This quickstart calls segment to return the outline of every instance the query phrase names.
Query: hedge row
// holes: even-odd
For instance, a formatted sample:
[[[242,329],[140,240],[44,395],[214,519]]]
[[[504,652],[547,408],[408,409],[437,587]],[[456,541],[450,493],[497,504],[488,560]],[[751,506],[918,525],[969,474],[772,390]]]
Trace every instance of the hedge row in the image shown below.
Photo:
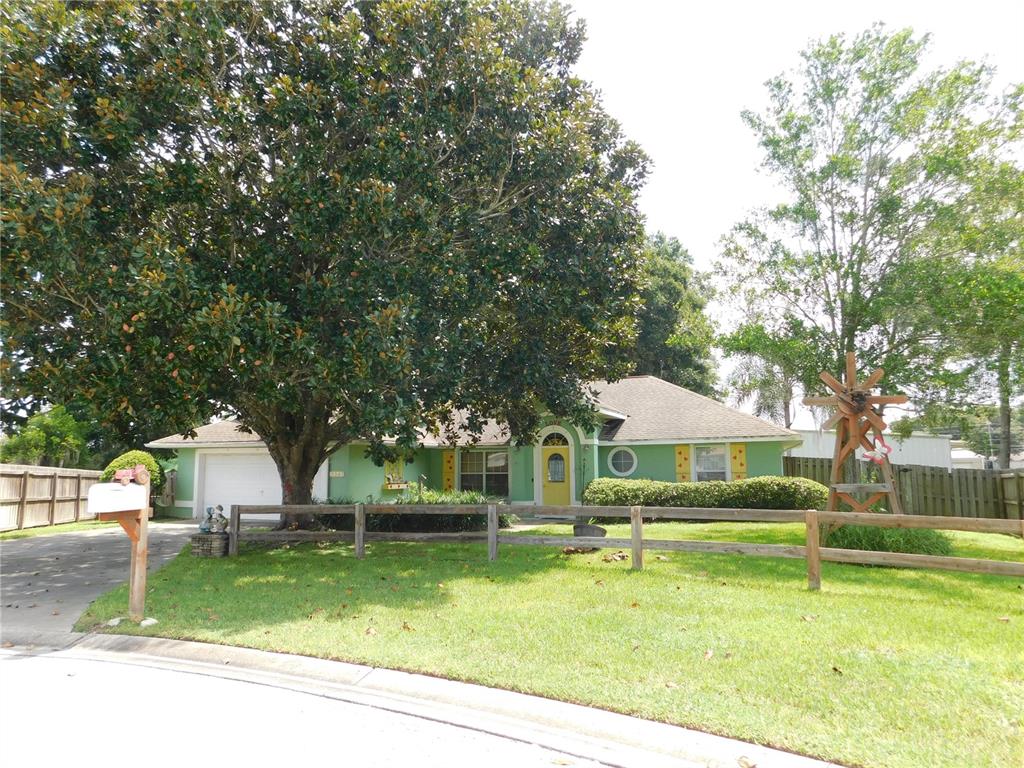
[[[583,499],[584,505],[595,506],[703,507],[708,508],[772,509],[825,509],[829,491],[824,485],[805,478],[793,477],[762,476],[743,480],[675,483],[658,481],[604,478],[594,479],[585,489]]]

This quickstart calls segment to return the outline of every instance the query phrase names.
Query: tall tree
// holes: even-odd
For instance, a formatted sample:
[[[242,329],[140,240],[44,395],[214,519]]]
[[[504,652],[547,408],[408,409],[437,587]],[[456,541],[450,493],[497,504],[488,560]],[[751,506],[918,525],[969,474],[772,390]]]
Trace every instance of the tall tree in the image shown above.
[[[64,467],[77,464],[87,445],[86,425],[77,421],[63,406],[56,406],[29,417],[25,424],[0,442],[0,461],[4,462]]]
[[[734,358],[737,363],[727,381],[733,401],[738,405],[752,400],[754,414],[791,428],[795,412],[796,399],[799,393],[813,391],[818,378],[808,379],[818,359],[815,348],[808,341],[806,330],[798,321],[791,321],[781,334],[773,335],[767,332],[763,322],[752,320],[745,323],[731,333],[719,338],[718,343],[726,357]]]
[[[646,158],[603,110],[593,89],[569,73],[583,42],[583,27],[559,4],[518,0],[385,0],[381,2],[238,0],[234,2],[40,3],[3,7],[3,227],[5,387],[54,399],[80,393],[115,425],[161,409],[186,432],[216,411],[233,414],[263,438],[281,474],[285,503],[309,503],[313,474],[335,445],[361,438],[378,461],[417,444],[424,429],[441,428],[454,408],[468,412],[473,429],[488,417],[506,421],[517,439],[533,435],[542,403],[558,416],[582,422],[592,418],[586,381],[624,373],[624,351],[630,340],[642,228],[634,196],[646,173]]]
[[[655,375],[694,391],[709,395],[714,394],[716,382],[711,351],[713,332],[704,311],[710,289],[703,277],[693,271],[692,258],[677,239],[659,232],[648,239],[643,258],[640,303],[637,318],[637,341],[630,354],[634,365],[633,373]]]
[[[786,192],[786,201],[737,225],[725,241],[723,267],[732,280],[735,297],[749,315],[758,315],[768,337],[783,337],[794,327],[818,353],[804,359],[803,379],[820,369],[841,370],[845,352],[853,350],[865,367],[884,366],[886,386],[914,392],[930,387],[943,362],[941,336],[922,297],[930,289],[935,225],[961,219],[969,203],[972,169],[1008,152],[1021,95],[1019,88],[1002,98],[990,97],[992,70],[966,61],[945,70],[922,73],[919,65],[928,37],[915,38],[909,30],[889,34],[880,25],[850,40],[836,35],[805,50],[797,79],[780,76],[768,81],[770,107],[763,114],[743,113],[764,151],[764,166]]]

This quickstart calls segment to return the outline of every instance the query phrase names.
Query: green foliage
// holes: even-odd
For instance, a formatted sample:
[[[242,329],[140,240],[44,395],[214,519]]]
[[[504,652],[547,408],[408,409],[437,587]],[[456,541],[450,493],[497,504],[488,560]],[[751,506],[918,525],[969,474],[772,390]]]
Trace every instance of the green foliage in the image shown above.
[[[457,532],[486,530],[486,515],[442,515],[389,514],[387,515],[367,515],[367,531],[431,532]],[[380,499],[373,503],[402,505],[417,504],[446,505],[483,505],[497,501],[477,491],[442,491],[412,483],[407,491],[397,498]],[[352,515],[317,515],[316,519],[322,527],[332,530],[353,530],[354,522]],[[514,522],[514,516],[499,514],[499,528],[510,528]],[[331,500],[331,504],[347,504],[353,502],[346,500]]]
[[[974,288],[936,313],[929,306],[946,258],[959,262],[985,244],[987,227],[977,225],[979,211],[991,209],[1001,191],[978,184],[978,176],[1020,154],[1022,88],[1017,86],[998,98],[991,95],[992,69],[967,61],[937,72],[920,71],[928,37],[915,38],[910,30],[889,32],[879,25],[851,39],[837,34],[805,49],[797,78],[780,76],[768,81],[769,106],[762,113],[743,113],[764,152],[763,166],[786,191],[786,200],[777,206],[755,212],[725,239],[722,268],[731,280],[733,297],[750,324],[767,338],[785,342],[781,348],[788,370],[779,369],[779,346],[739,345],[741,353],[761,357],[767,366],[808,388],[820,370],[841,371],[846,351],[855,351],[864,370],[886,369],[884,385],[922,396],[942,383],[954,368],[944,366],[955,355],[947,343],[947,314],[974,313]],[[1002,196],[1004,210],[1019,219],[1019,194]],[[948,235],[967,230],[976,235],[969,241]],[[1021,241],[1000,233],[1004,247]]]
[[[24,425],[0,443],[0,461],[8,463],[36,464],[46,466],[60,466],[77,465],[86,447],[86,425],[80,423],[62,406],[58,405],[30,417]]]
[[[582,46],[583,28],[561,4],[520,0],[323,1],[305,8],[280,0],[228,4],[136,1],[114,3],[13,3],[0,10],[4,212],[1,222],[4,387],[14,400],[82,398],[117,433],[132,434],[156,412],[167,415],[166,431],[188,431],[221,410],[237,417],[264,438],[279,467],[286,501],[309,502],[314,474],[333,444],[365,439],[377,460],[408,452],[454,408],[466,412],[471,429],[491,417],[507,423],[516,438],[533,434],[542,402],[555,416],[582,423],[592,418],[585,383],[627,372],[624,352],[631,340],[643,224],[634,198],[646,175],[647,159],[602,109],[597,91],[570,74]]]
[[[953,555],[953,546],[950,537],[941,531],[926,529],[912,529],[882,528],[867,526],[844,525],[823,534],[822,546],[845,549],[935,555]]]
[[[757,509],[823,509],[829,493],[825,486],[806,478],[763,476],[728,482],[720,481],[675,483],[662,481],[598,478],[589,483],[584,492],[583,503],[590,506],[637,506],[692,507]]]
[[[676,238],[669,238],[659,232],[648,239],[644,254],[642,273],[641,306],[639,311],[636,343],[630,354],[635,367],[633,373],[654,375],[702,394],[711,395],[715,393],[715,373],[710,349],[713,339],[711,325],[704,312],[711,290],[703,276],[692,271],[692,258]]]
[[[164,475],[157,461],[150,453],[139,450],[133,450],[125,453],[112,460],[103,471],[100,477],[100,482],[111,482],[117,470],[134,467],[139,464],[143,464],[149,472],[151,477],[151,489],[153,493],[158,493],[163,486]]]

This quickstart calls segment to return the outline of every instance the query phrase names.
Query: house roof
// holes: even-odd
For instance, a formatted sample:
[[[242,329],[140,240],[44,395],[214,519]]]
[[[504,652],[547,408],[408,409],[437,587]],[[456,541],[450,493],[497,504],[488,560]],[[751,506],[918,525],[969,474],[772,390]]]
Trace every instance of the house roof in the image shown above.
[[[600,442],[627,443],[653,441],[694,442],[704,440],[750,439],[791,441],[795,444],[803,441],[799,434],[653,376],[633,376],[614,382],[591,382],[596,395],[598,412],[607,419],[599,435]],[[150,448],[229,447],[258,446],[264,444],[255,432],[240,432],[238,422],[225,420],[197,427],[195,439],[173,434],[146,444]],[[465,427],[465,418],[457,413],[455,445],[503,445],[509,442],[507,426],[493,420],[486,421],[479,439],[475,441]],[[438,447],[451,444],[444,434],[426,434],[421,443],[427,447]]]
[[[240,424],[235,420],[224,420],[210,423],[196,428],[196,437],[192,438],[179,434],[170,435],[145,444],[145,447],[171,449],[197,447],[230,447],[263,446],[263,440],[254,432],[244,432],[240,430]]]
[[[789,440],[802,440],[799,434],[653,376],[633,376],[614,382],[593,382],[599,404],[622,413],[627,417],[607,421],[600,435],[600,441],[629,442],[656,441],[687,441],[749,438]]]

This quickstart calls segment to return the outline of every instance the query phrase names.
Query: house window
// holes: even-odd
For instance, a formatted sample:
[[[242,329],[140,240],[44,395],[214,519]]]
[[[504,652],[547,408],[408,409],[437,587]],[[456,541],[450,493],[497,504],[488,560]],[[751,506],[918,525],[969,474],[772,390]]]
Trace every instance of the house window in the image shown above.
[[[628,448],[615,448],[610,453],[608,459],[608,466],[612,473],[620,477],[627,476],[633,473],[637,465],[637,460],[634,451]]]
[[[493,451],[474,450],[461,452],[460,489],[479,491],[489,496],[508,497],[508,475],[509,463],[507,450]]]
[[[711,446],[695,446],[695,477],[696,481],[727,480],[727,451],[725,445],[715,445]]]
[[[563,457],[556,453],[549,456],[547,463],[547,476],[548,482],[565,482],[565,462]]]

